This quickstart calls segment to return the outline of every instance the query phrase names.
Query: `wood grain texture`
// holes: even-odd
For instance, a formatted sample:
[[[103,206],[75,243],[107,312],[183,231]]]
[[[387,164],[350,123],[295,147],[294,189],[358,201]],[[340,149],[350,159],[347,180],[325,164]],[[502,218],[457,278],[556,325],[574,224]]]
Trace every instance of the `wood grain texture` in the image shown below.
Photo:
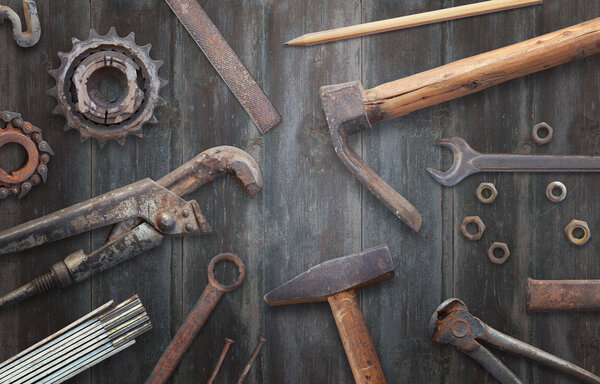
[[[414,203],[423,215],[423,230],[414,234],[354,179],[334,154],[318,94],[319,86],[357,80],[368,88],[600,16],[600,3],[587,0],[547,0],[543,5],[306,48],[285,47],[282,43],[305,32],[469,4],[474,0],[243,0],[199,1],[283,117],[283,122],[262,136],[163,0],[38,0],[43,29],[40,44],[28,50],[16,46],[5,24],[0,25],[0,109],[20,112],[27,121],[40,126],[57,155],[51,160],[48,184],[36,187],[24,200],[0,200],[0,230],[149,176],[157,179],[210,146],[234,145],[248,152],[258,161],[264,175],[264,190],[250,198],[227,176],[188,196],[198,201],[215,232],[204,237],[166,240],[161,247],[67,290],[57,291],[0,312],[0,360],[4,360],[110,299],[123,300],[138,292],[155,326],[136,345],[70,381],[83,384],[143,382],[207,283],[206,268],[210,259],[220,252],[235,252],[246,262],[247,278],[239,290],[225,295],[172,378],[172,384],[206,382],[227,336],[235,340],[215,382],[235,383],[260,334],[268,339],[245,383],[350,383],[353,377],[331,312],[326,303],[268,307],[262,299],[263,294],[320,262],[384,243],[389,245],[396,268],[395,279],[356,292],[388,383],[496,383],[485,370],[453,347],[432,344],[426,326],[437,305],[450,296],[463,299],[473,314],[495,328],[595,372],[600,372],[600,324],[597,313],[525,314],[525,279],[600,279],[598,175],[476,174],[453,188],[443,188],[428,177],[424,168],[449,165],[449,153],[431,145],[438,138],[459,134],[481,152],[600,153],[599,83],[600,57],[590,57],[380,124],[370,132],[351,138],[352,147],[393,187]],[[57,51],[70,51],[70,37],[87,38],[90,27],[103,34],[113,25],[121,36],[135,31],[138,44],[152,43],[151,57],[165,62],[159,74],[170,82],[161,94],[169,103],[158,110],[159,125],[143,127],[144,138],[129,137],[124,148],[112,142],[101,150],[95,142],[80,143],[78,132],[63,132],[64,119],[50,115],[56,101],[45,94],[54,82],[45,70],[59,66]],[[105,241],[106,229],[0,259],[0,294],[46,271],[51,264],[80,248],[88,251]],[[572,383],[576,381],[539,365],[493,350],[525,383]],[[565,240],[563,228],[573,217],[589,221],[593,239],[583,247],[574,247]],[[463,216],[479,215],[488,227],[481,241],[465,241],[458,229]],[[540,148],[529,137],[532,125],[544,120],[554,127],[554,141]],[[485,252],[494,240],[508,243],[512,254],[505,265],[491,265]],[[493,205],[478,204],[474,192],[481,181],[494,181],[500,195]],[[552,204],[545,197],[546,184],[561,179],[569,190],[565,202]],[[234,280],[235,268],[226,264],[217,270],[218,279]],[[3,1],[22,14],[21,0]]]

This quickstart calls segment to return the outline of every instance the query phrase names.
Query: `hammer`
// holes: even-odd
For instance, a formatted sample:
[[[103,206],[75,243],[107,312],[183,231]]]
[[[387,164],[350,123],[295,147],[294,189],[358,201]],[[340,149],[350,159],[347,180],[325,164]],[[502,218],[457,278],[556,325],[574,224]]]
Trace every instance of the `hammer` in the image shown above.
[[[334,147],[338,156],[356,177],[393,213],[415,231],[419,231],[423,220],[417,209],[389,185],[357,155],[347,142],[349,136],[370,129],[373,124],[407,114],[411,112],[477,92],[497,84],[577,59],[595,54],[600,51],[600,18],[589,21],[516,44],[461,60],[427,71],[365,90],[359,81],[321,87],[320,93]]]
[[[331,260],[315,266],[265,295],[264,299],[271,306],[279,305],[312,302],[328,301],[330,305],[356,384],[382,384],[386,382],[377,354],[364,319],[354,291],[389,279],[395,275],[390,253],[386,244],[359,253]]]

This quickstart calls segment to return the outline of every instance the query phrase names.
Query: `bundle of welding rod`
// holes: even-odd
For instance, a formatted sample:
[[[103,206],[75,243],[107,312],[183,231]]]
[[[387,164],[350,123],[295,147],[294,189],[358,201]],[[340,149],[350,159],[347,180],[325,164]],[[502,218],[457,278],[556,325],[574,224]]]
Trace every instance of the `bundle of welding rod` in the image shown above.
[[[153,328],[139,297],[135,296],[117,306],[111,301],[56,333],[8,360],[0,364],[0,383],[28,384],[33,383],[60,383],[70,378],[134,344],[136,337]]]

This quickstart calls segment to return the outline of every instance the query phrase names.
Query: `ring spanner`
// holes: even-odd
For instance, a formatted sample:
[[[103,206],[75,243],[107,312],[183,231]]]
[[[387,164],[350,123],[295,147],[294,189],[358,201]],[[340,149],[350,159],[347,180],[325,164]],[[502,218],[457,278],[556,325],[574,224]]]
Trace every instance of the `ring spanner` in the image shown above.
[[[438,307],[432,316],[429,326],[430,335],[434,341],[444,344],[452,344],[479,363],[502,384],[521,384],[522,382],[516,375],[488,350],[477,341],[483,341],[504,351],[522,356],[538,362],[573,376],[585,382],[592,383],[600,383],[600,377],[593,374],[575,365],[521,341],[504,334],[490,327],[477,318],[470,314],[464,302],[455,298],[447,300]]]
[[[450,149],[453,154],[453,165],[446,171],[442,171],[432,168],[427,169],[429,173],[436,181],[445,186],[454,186],[470,175],[481,172],[600,172],[600,156],[580,155],[549,155],[527,154],[485,154],[478,152],[471,148],[463,138],[457,137],[451,137],[435,141],[438,146]]]
[[[245,267],[240,258],[233,254],[227,253],[223,253],[212,259],[208,267],[208,278],[209,282],[201,296],[197,301],[183,324],[179,329],[144,384],[161,384],[167,382],[195,338],[203,327],[212,312],[225,293],[235,290],[241,285],[245,277]],[[234,263],[237,267],[239,273],[237,281],[231,285],[223,285],[217,281],[214,274],[215,266],[219,261],[229,261]]]

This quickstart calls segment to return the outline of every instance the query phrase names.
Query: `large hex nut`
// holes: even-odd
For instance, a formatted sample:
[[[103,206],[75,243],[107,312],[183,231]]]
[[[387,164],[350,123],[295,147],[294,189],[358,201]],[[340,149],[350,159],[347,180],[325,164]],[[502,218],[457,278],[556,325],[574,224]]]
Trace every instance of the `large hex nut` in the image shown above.
[[[498,191],[493,183],[485,182],[479,185],[476,191],[476,196],[480,202],[486,204],[490,204],[494,202],[498,195]]]
[[[590,230],[587,222],[582,220],[573,219],[565,228],[565,232],[569,242],[575,245],[582,246],[590,240],[591,236]],[[582,236],[577,236],[573,233],[577,230],[582,230]]]
[[[552,140],[553,134],[553,129],[548,123],[542,122],[535,125],[532,129],[532,137],[535,142],[539,145],[544,145],[548,143]],[[540,131],[545,133],[544,137],[540,137]]]
[[[460,231],[465,238],[469,240],[477,240],[481,239],[486,228],[485,224],[483,222],[479,216],[469,216],[464,218],[460,226]],[[467,229],[468,224],[475,224],[478,230],[474,233],[470,233]]]
[[[489,247],[488,252],[488,257],[492,263],[497,264],[502,264],[506,262],[510,255],[509,249],[506,243],[499,242],[495,242]],[[495,253],[498,249],[501,253],[501,256],[497,257]]]

